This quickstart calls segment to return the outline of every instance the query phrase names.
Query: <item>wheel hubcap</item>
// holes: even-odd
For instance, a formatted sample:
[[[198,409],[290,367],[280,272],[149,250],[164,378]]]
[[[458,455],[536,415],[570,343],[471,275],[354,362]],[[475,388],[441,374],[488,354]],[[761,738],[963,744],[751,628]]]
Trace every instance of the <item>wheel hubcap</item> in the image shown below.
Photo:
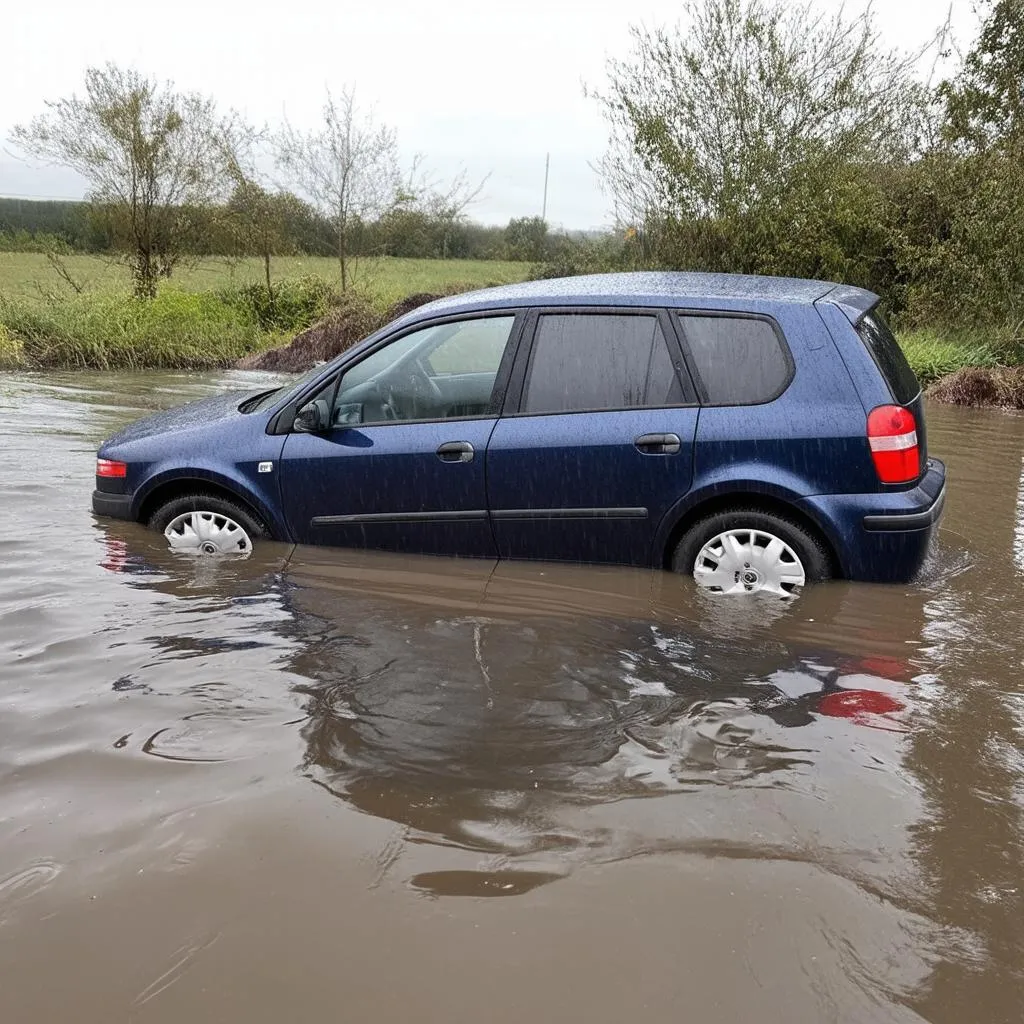
[[[175,517],[167,526],[164,532],[171,549],[205,555],[228,554],[249,554],[252,549],[252,542],[244,528],[232,519],[219,513],[204,511],[191,511]]]
[[[707,542],[696,557],[693,573],[696,582],[703,588],[711,592],[727,594],[767,592],[786,597],[792,596],[806,581],[804,567],[792,547],[776,536],[765,531],[750,529],[737,529],[721,533]]]

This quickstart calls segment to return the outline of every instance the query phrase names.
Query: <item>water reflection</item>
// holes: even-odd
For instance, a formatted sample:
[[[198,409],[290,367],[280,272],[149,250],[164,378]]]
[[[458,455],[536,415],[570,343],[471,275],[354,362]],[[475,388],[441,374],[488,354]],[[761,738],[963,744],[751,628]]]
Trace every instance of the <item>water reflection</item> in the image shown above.
[[[490,856],[503,881],[482,882],[478,872],[444,874],[444,888],[511,896],[563,875],[579,863],[623,857],[622,843],[604,823],[581,820],[578,811],[628,800],[695,793],[710,787],[805,790],[811,784],[822,738],[820,724],[833,720],[895,733],[905,731],[906,685],[917,670],[904,654],[909,614],[923,621],[923,599],[903,602],[901,621],[885,636],[873,618],[868,636],[858,631],[856,612],[864,588],[823,587],[810,608],[765,597],[724,604],[671,575],[631,570],[501,564],[269,546],[249,561],[213,564],[164,552],[154,540],[144,556],[128,554],[132,545],[108,525],[104,566],[131,576],[134,584],[187,598],[200,615],[262,595],[278,602],[277,641],[263,635],[149,637],[156,656],[180,659],[265,646],[284,655],[306,717],[299,728],[306,748],[301,769],[313,782],[363,812],[395,822],[407,843],[430,844]],[[145,752],[191,760],[202,759],[197,723],[217,714],[218,694],[196,689],[191,696],[208,709],[146,740]],[[230,712],[241,736],[246,733],[248,716],[235,704]],[[644,837],[643,850],[663,839],[685,844],[687,835]],[[527,873],[519,882],[505,878],[512,865]],[[833,627],[843,646],[821,643]]]

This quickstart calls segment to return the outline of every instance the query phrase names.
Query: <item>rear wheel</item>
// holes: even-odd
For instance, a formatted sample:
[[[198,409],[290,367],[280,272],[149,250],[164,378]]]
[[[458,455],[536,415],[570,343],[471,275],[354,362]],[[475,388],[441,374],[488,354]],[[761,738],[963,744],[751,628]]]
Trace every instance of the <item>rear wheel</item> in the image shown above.
[[[244,555],[251,553],[254,541],[267,536],[267,530],[255,516],[240,504],[219,496],[197,493],[177,497],[158,507],[149,520],[150,527],[163,533],[171,549],[201,555],[231,554]]]
[[[696,523],[681,540],[673,554],[672,565],[674,571],[691,575],[701,588],[713,593],[734,594],[762,592],[784,597],[794,596],[805,584],[826,579],[831,575],[829,554],[821,541],[801,525],[787,518],[755,509],[736,508],[715,514]]]

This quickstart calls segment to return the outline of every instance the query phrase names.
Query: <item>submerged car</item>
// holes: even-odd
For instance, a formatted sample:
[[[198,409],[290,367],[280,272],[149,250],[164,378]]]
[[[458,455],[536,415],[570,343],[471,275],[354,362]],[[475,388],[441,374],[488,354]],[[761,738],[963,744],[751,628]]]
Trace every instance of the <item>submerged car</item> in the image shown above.
[[[908,581],[919,571],[945,500],[945,467],[927,455],[922,389],[878,310],[878,296],[854,287],[804,280],[679,273],[630,273],[540,281],[458,295],[422,306],[284,388],[253,394],[228,394],[142,419],[109,439],[98,451],[94,512],[145,523],[164,533],[173,548],[201,553],[247,553],[258,539],[505,559],[536,559],[655,566],[689,574],[709,592],[793,594],[806,583],[834,577],[871,581]]]

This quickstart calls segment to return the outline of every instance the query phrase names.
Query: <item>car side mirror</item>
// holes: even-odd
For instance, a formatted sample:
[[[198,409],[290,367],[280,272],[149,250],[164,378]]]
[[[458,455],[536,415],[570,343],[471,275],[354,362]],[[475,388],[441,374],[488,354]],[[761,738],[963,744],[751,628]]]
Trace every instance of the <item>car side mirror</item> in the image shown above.
[[[293,431],[304,433],[321,433],[327,431],[331,424],[331,412],[330,403],[325,399],[315,399],[301,407],[296,414],[293,423]]]

